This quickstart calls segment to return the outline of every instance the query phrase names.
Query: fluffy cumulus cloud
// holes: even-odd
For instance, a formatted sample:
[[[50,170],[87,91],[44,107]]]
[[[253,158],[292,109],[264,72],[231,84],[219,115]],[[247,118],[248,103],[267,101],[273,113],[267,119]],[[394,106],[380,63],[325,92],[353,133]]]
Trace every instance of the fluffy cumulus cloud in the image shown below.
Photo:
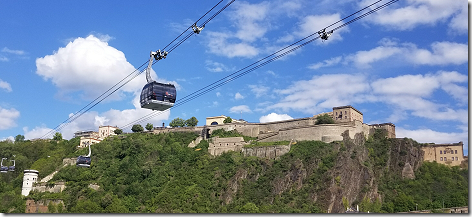
[[[379,79],[371,83],[373,93],[378,96],[379,100],[392,105],[402,110],[409,110],[416,116],[434,120],[454,120],[466,123],[468,114],[467,109],[453,109],[450,105],[443,103],[437,103],[429,100],[434,91],[441,89],[452,96],[456,100],[460,102],[466,102],[468,98],[467,92],[467,88],[458,84],[463,83],[467,83],[468,79],[467,76],[454,71],[449,72],[445,71],[440,71],[434,74],[418,75],[403,75],[392,78]]]
[[[235,106],[230,108],[229,111],[231,113],[250,113],[252,112],[250,108],[246,105],[238,105],[240,106]]]
[[[405,4],[398,7],[388,7],[377,12],[366,18],[367,22],[378,24],[401,30],[410,30],[420,25],[435,25],[441,22],[449,22],[450,24],[451,30],[463,33],[467,33],[467,19],[465,14],[467,10],[468,5],[466,1],[449,1],[427,0],[408,0]],[[360,7],[364,7],[374,2],[373,0],[365,0],[359,3]]]
[[[316,114],[324,109],[336,106],[365,101],[366,95],[370,88],[365,76],[359,74],[355,75],[347,74],[333,74],[329,75],[314,76],[311,80],[303,80],[295,82],[286,89],[275,90],[275,93],[279,94],[282,99],[278,102],[267,107],[267,109],[275,109],[283,111],[293,110],[311,114]]]
[[[43,57],[36,60],[37,74],[47,80],[51,80],[53,84],[58,87],[60,96],[65,96],[73,92],[78,92],[82,94],[82,98],[87,100],[92,99],[100,95],[134,71],[135,69],[126,59],[124,53],[108,45],[109,37],[89,35],[85,39],[80,37],[70,42],[64,47],[59,48],[54,54]],[[120,89],[120,91],[131,92],[139,91],[146,82],[144,78],[145,74],[143,72],[139,77],[132,80]],[[108,98],[119,99],[119,94],[113,94]],[[157,77],[154,71],[152,73],[153,78]],[[159,82],[163,79],[157,79]]]
[[[260,123],[272,122],[279,121],[289,120],[293,119],[292,117],[287,114],[283,114],[271,113],[270,114],[263,116],[262,115],[259,119]]]
[[[17,110],[13,108],[8,109],[0,107],[0,130],[3,130],[11,128],[17,126],[16,121],[16,119],[20,116],[20,112]]]
[[[237,100],[241,99],[245,99],[243,98],[245,97],[238,92],[235,94],[235,99]]]
[[[0,79],[0,89],[4,89],[4,91],[9,92],[13,91],[12,90],[11,85],[7,82],[4,81]]]
[[[274,1],[264,1],[260,3],[253,4],[244,1],[240,2],[236,1],[226,13],[233,25],[229,28],[219,32],[211,31],[206,32],[207,37],[206,40],[208,51],[221,56],[230,57],[239,57],[252,58],[264,52],[269,45],[259,46],[258,42],[262,41],[267,42],[267,33],[271,30],[277,28],[278,24],[277,22],[287,16],[293,15],[297,10],[301,9],[301,5],[300,1],[289,1],[278,0]]]
[[[415,45],[410,43],[405,43],[399,44],[396,42],[388,39],[384,39],[379,42],[381,45],[370,50],[359,51],[354,54],[350,54],[344,57],[339,56],[310,65],[308,68],[315,69],[336,65],[341,63],[346,64],[353,64],[360,68],[366,68],[371,67],[371,64],[382,61],[393,60],[404,63],[408,63],[414,65],[428,65],[432,66],[457,65],[463,64],[468,62],[468,45],[459,43],[443,41],[444,42],[435,42],[431,44],[430,49],[419,48]]]

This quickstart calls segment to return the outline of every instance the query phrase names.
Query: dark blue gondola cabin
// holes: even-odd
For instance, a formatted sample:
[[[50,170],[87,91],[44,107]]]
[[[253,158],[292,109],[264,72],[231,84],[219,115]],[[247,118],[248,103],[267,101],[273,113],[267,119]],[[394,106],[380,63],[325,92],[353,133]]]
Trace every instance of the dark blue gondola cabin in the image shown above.
[[[175,102],[176,98],[176,87],[172,84],[166,84],[160,83],[153,81],[145,85],[141,93],[140,99],[141,107],[143,108],[161,111],[163,111],[173,106]]]
[[[77,166],[82,167],[90,167],[91,162],[91,158],[89,157],[83,156],[79,156],[77,159],[76,164]]]

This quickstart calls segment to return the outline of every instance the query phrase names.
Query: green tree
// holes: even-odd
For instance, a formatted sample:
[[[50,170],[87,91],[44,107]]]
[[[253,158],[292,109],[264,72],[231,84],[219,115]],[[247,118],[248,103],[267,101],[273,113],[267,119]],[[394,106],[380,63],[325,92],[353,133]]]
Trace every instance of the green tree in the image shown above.
[[[224,123],[232,123],[232,118],[228,116],[228,117],[225,118],[223,122]]]
[[[185,125],[189,127],[193,127],[197,125],[198,123],[198,122],[197,118],[193,117],[190,117],[192,118],[186,120],[185,123]]]
[[[134,132],[143,132],[144,130],[144,129],[140,124],[137,124],[133,125],[131,130]]]
[[[115,129],[114,132],[115,134],[119,135],[123,133],[122,129]]]
[[[151,131],[153,128],[153,124],[149,123],[146,123],[148,124],[144,127],[149,131]]]
[[[51,213],[56,213],[56,206],[55,205],[51,200],[48,205],[48,212]]]
[[[253,203],[249,202],[244,205],[244,206],[240,208],[240,212],[243,213],[259,213],[259,208]]]
[[[62,134],[58,132],[57,131],[53,137],[53,140],[57,141],[61,141],[62,139]]]
[[[315,123],[316,125],[321,124],[333,124],[335,123],[333,119],[327,114],[322,114],[324,115],[317,116],[316,119],[316,123]]]
[[[26,138],[22,135],[18,134],[15,138],[15,143],[19,142],[23,142],[25,139]]]
[[[170,127],[184,127],[185,125],[185,121],[183,119],[176,117],[178,118],[173,119],[169,124]]]

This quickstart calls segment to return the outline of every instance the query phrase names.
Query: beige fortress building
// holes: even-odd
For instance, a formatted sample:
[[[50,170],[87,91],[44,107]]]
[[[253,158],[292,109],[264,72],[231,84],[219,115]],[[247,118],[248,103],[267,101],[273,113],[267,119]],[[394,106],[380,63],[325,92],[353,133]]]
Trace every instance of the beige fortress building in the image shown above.
[[[90,130],[88,131],[79,131],[75,133],[74,132],[74,137],[80,137],[81,139],[79,145],[80,148],[86,147],[88,144],[92,145],[98,143],[107,137],[112,135],[116,135],[113,131],[119,128],[118,127],[108,126],[99,126],[99,130],[98,132]]]
[[[428,161],[431,162],[435,161],[441,164],[452,166],[459,166],[464,159],[463,147],[463,143],[462,141],[458,143],[448,144],[430,144],[421,148],[424,152],[424,161]]]

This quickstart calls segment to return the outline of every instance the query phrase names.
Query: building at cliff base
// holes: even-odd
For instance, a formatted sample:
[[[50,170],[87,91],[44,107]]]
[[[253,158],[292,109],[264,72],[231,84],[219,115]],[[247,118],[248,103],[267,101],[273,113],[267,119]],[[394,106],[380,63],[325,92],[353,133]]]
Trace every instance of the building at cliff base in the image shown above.
[[[427,145],[422,147],[422,149],[424,152],[424,161],[435,162],[451,166],[457,166],[461,165],[461,164],[464,159],[463,147],[463,143],[461,140],[459,143],[445,144],[437,144],[431,143]]]

